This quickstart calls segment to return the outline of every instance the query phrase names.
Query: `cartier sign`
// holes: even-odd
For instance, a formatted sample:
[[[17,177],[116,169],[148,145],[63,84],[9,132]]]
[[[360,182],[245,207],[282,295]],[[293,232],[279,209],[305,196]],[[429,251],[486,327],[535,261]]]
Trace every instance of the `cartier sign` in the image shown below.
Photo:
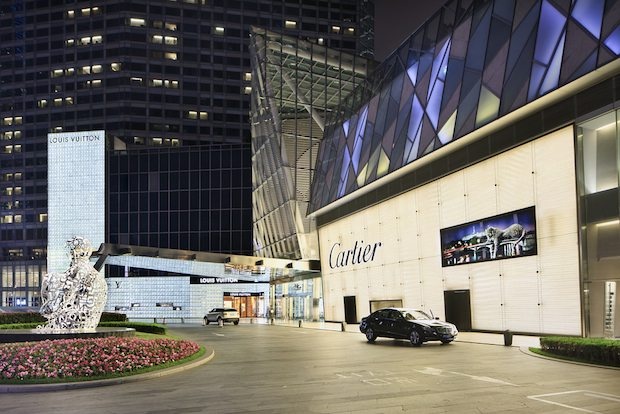
[[[377,242],[370,244],[364,244],[364,240],[360,241],[355,241],[355,244],[351,248],[347,248],[339,242],[334,243],[330,249],[329,258],[329,265],[332,269],[345,267],[349,265],[355,265],[374,261],[378,248],[382,246],[382,242]]]

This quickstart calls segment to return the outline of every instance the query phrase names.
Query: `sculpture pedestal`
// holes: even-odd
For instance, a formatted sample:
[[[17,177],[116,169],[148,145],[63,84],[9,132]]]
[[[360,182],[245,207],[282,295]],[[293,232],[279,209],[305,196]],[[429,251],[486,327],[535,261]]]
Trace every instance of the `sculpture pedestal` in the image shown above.
[[[135,336],[135,329],[131,328],[102,327],[88,332],[42,332],[36,329],[0,329],[0,343],[28,342],[59,339],[94,338],[114,336],[121,337],[128,337]]]

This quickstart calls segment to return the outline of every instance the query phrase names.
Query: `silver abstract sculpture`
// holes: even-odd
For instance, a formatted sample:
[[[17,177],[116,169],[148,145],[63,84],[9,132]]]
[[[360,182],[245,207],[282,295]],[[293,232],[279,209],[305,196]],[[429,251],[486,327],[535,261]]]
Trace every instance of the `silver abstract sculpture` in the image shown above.
[[[40,314],[49,320],[46,324],[38,327],[40,331],[55,332],[81,332],[94,331],[98,324],[107,300],[107,285],[103,276],[92,265],[89,260],[92,252],[91,243],[82,237],[75,236],[67,242],[67,247],[71,260],[69,268],[63,273],[49,273],[44,277],[41,294],[42,303]]]

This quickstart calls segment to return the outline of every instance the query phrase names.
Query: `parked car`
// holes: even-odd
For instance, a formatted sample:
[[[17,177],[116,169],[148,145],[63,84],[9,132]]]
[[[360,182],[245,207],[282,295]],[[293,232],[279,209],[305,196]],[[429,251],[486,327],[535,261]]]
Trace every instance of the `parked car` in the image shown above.
[[[413,346],[420,346],[423,342],[432,341],[440,341],[445,344],[452,342],[456,337],[458,333],[456,326],[450,323],[441,321],[434,317],[430,316],[422,310],[401,308],[384,308],[378,310],[363,318],[359,326],[360,331],[365,334],[368,342],[374,342],[377,337],[384,337],[400,339],[408,339]]]
[[[235,326],[239,324],[239,313],[236,309],[232,308],[213,308],[208,314],[204,316],[204,324],[207,325],[211,322],[218,323],[232,322]]]

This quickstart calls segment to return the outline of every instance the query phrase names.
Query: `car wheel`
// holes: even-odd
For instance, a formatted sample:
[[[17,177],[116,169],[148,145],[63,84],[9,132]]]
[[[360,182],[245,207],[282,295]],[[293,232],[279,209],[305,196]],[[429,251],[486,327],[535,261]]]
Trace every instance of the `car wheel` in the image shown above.
[[[210,321],[207,319],[205,319],[205,325],[209,325]]]
[[[368,327],[365,333],[366,338],[368,342],[373,342],[375,341],[377,337],[372,328]]]
[[[239,323],[239,321],[234,321],[234,325],[238,325]]]
[[[422,339],[420,333],[415,329],[413,329],[410,334],[409,338],[412,345],[418,347],[416,346],[421,346],[422,342]]]

